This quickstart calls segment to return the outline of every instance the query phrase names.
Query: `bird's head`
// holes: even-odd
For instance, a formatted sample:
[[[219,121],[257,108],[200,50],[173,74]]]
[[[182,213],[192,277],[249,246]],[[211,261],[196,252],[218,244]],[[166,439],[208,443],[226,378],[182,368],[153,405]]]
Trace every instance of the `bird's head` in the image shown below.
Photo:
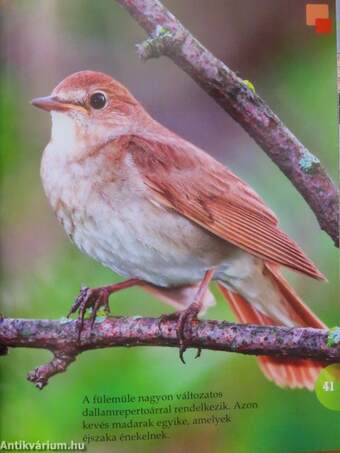
[[[51,113],[53,122],[52,135],[63,135],[67,129],[73,128],[77,130],[77,135],[98,143],[109,138],[110,134],[121,129],[124,133],[133,123],[137,113],[143,112],[141,105],[124,86],[106,74],[90,71],[81,71],[67,77],[55,87],[50,96],[35,98],[30,102],[35,106]]]

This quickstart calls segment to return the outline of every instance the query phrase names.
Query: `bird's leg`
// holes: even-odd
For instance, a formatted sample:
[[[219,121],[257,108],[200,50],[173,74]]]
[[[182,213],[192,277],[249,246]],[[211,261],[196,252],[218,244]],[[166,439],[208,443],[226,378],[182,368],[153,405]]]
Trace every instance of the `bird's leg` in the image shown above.
[[[180,360],[185,363],[183,355],[186,349],[185,332],[186,334],[187,327],[191,329],[192,325],[192,321],[196,319],[201,310],[203,306],[203,301],[215,271],[214,269],[209,269],[205,274],[200,284],[197,292],[192,303],[185,309],[181,311],[176,312],[169,315],[163,315],[162,318],[163,320],[168,319],[176,319],[177,323],[176,330],[179,343],[179,352]],[[200,356],[201,351],[199,348],[195,358]]]
[[[140,285],[144,282],[138,279],[129,279],[127,280],[116,284],[95,288],[87,288],[89,287],[82,288],[70,310],[67,317],[79,310],[79,314],[78,321],[79,319],[78,339],[80,339],[80,335],[83,328],[85,314],[88,308],[92,307],[91,322],[91,330],[93,326],[96,318],[96,315],[100,307],[104,306],[105,313],[110,314],[109,299],[110,295],[116,292],[133,286]]]

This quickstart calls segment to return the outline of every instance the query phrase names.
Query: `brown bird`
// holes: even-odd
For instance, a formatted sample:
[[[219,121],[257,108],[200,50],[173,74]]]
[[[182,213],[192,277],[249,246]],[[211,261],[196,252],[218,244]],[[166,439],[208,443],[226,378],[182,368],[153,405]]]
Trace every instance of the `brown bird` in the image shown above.
[[[99,307],[103,305],[108,309],[108,297],[114,292],[137,284],[177,308],[177,329],[182,359],[190,321],[215,301],[208,288],[210,281],[215,280],[239,321],[247,323],[325,328],[323,324],[300,299],[280,273],[280,267],[284,266],[320,280],[325,278],[299,246],[280,229],[276,218],[263,201],[247,184],[206,153],[161,125],[151,117],[125,87],[104,73],[82,71],[69,76],[56,87],[50,96],[34,99],[33,105],[51,112],[52,120],[51,140],[44,151],[41,166],[41,175],[45,191],[54,211],[69,237],[79,249],[114,271],[129,279],[121,283],[99,288],[82,290],[69,313],[79,312],[81,330],[86,309],[92,307],[92,326]],[[298,360],[261,357],[258,361],[264,374],[280,386],[312,388],[322,364],[309,360]]]

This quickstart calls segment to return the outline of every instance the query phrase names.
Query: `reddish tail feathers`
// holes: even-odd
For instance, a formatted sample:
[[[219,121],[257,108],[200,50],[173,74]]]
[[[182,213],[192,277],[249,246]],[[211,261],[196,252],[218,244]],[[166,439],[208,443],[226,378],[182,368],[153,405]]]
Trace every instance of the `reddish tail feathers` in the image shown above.
[[[315,382],[323,365],[322,363],[316,361],[305,359],[282,359],[264,356],[257,358],[260,368],[268,379],[275,382],[278,386],[294,388],[306,388],[313,391]],[[283,303],[286,303],[290,313],[292,321],[298,326],[312,327],[317,328],[327,328],[299,298],[274,265],[266,264],[267,275],[271,278],[283,297]],[[264,315],[258,311],[239,295],[228,290],[221,284],[219,284],[220,289],[230,304],[233,311],[240,323],[271,325],[280,325],[280,323]]]

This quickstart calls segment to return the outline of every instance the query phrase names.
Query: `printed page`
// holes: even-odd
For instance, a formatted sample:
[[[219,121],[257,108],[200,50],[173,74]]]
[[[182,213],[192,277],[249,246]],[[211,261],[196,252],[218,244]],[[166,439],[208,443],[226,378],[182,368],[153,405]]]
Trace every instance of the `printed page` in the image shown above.
[[[4,0],[0,2],[2,25],[0,82],[1,200],[1,312],[0,326],[1,406],[0,451],[70,451],[142,453],[315,453],[340,451],[340,390],[338,138],[337,31],[335,1],[272,0],[163,0]]]

